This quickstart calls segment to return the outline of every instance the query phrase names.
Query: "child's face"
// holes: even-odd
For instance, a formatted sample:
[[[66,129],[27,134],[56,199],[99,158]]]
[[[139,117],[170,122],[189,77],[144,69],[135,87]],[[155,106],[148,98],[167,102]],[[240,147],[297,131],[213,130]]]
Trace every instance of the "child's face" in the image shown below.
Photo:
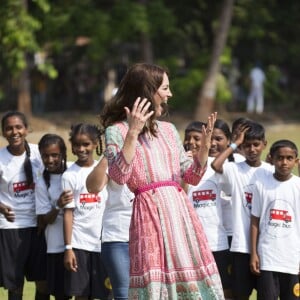
[[[281,181],[284,181],[290,178],[293,169],[298,162],[298,159],[294,150],[288,147],[282,147],[277,150],[271,159],[271,161],[275,168],[275,175],[274,173],[275,178]]]
[[[201,141],[202,133],[197,131],[191,131],[187,133],[186,134],[184,140],[184,145],[185,149],[187,149],[192,152],[193,156],[197,154],[200,149],[201,145]]]
[[[249,140],[245,140],[240,146],[241,149],[246,159],[247,164],[251,166],[256,167],[260,165],[261,163],[261,155],[267,144],[265,140],[253,139]]]
[[[93,157],[93,153],[97,146],[90,138],[88,135],[84,134],[79,134],[74,137],[72,144],[72,150],[73,154],[77,156],[77,164],[81,166],[90,166],[92,165],[94,160]]]
[[[229,144],[229,141],[222,130],[214,127],[213,132],[211,139],[211,147],[209,150],[209,156],[214,157],[216,157],[217,156],[227,148]]]
[[[52,144],[41,149],[40,152],[43,163],[48,172],[58,174],[62,172],[62,155],[61,155],[59,146],[56,144]]]
[[[24,146],[24,142],[28,132],[28,130],[24,124],[22,120],[22,119],[17,116],[12,116],[8,118],[7,119],[3,128],[3,135],[7,140],[10,146],[10,147],[15,148],[22,147]]]

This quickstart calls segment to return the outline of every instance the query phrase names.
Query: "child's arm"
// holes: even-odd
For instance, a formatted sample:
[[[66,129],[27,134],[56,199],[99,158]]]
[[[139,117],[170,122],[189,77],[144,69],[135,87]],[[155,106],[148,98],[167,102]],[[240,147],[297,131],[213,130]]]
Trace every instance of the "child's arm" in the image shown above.
[[[73,193],[69,190],[67,190],[62,192],[59,198],[56,202],[56,206],[51,209],[47,214],[41,215],[40,216],[42,220],[43,225],[46,226],[47,224],[51,224],[55,221],[60,210],[60,209],[64,208],[65,205],[69,203],[73,200]]]
[[[67,270],[76,272],[77,270],[77,264],[76,257],[72,248],[72,244],[71,243],[72,239],[72,235],[73,215],[73,208],[65,208],[64,211],[64,217],[63,221],[64,227],[64,239],[66,250],[65,248],[64,259],[64,265]]]
[[[223,174],[223,165],[227,158],[243,143],[245,133],[248,129],[248,127],[243,127],[240,132],[237,133],[237,137],[236,138],[228,148],[226,149],[215,158],[211,164],[211,166],[215,172]]]
[[[234,144],[237,145],[236,143],[233,143],[225,150],[221,153],[212,161],[211,166],[214,171],[221,174],[223,173],[223,165],[226,160],[235,150],[235,148],[238,146],[234,146]]]
[[[108,182],[109,178],[106,172],[108,167],[108,162],[106,157],[103,157],[98,163],[91,173],[88,176],[86,180],[86,186],[89,193],[98,193],[102,191],[102,190]]]
[[[260,273],[260,268],[259,257],[257,253],[257,245],[259,233],[259,224],[260,218],[251,215],[251,225],[250,230],[251,248],[250,267],[251,272],[255,274],[255,275],[259,275]]]

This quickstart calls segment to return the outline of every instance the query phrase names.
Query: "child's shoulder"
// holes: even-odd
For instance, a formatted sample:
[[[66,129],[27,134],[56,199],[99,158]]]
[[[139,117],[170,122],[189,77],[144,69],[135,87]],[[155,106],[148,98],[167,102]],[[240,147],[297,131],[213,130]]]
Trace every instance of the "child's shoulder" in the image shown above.
[[[292,174],[292,177],[288,181],[292,183],[296,183],[297,187],[299,184],[299,189],[300,187],[300,177],[294,174]]]
[[[69,176],[72,174],[74,174],[78,172],[79,170],[80,172],[81,167],[77,164],[74,162],[69,165],[68,166],[64,173],[63,174],[64,177]]]
[[[260,170],[257,172],[262,172],[268,174],[270,173],[268,172],[270,172],[274,173],[275,169],[274,165],[271,165],[271,164],[264,161],[262,161],[260,166],[256,169]]]

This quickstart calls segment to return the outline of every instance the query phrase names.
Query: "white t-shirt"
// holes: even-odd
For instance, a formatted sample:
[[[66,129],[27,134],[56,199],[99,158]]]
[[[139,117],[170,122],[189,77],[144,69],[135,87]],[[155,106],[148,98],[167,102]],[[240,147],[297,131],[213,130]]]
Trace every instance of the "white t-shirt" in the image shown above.
[[[28,186],[26,182],[26,176],[24,170],[24,163],[26,156],[25,152],[19,156],[12,155],[7,149],[7,147],[0,148],[0,202],[11,207],[15,215],[15,222],[9,222],[5,219],[4,215],[0,214],[0,229],[9,229],[35,227],[37,224],[37,220],[35,212],[35,185],[36,179],[43,170],[43,164],[38,150],[38,146],[34,144],[29,144],[30,150],[30,157],[34,179],[34,183],[32,186]]]
[[[258,249],[257,249],[260,260],[260,268],[261,270],[295,274],[299,274],[300,258],[300,178],[293,175],[289,180],[282,182],[278,181],[271,175],[259,181],[255,184],[252,202],[252,215],[260,218],[259,227]]]
[[[208,157],[207,169],[197,186],[189,185],[188,192],[188,196],[193,205],[205,231],[211,251],[221,251],[229,248],[228,243],[227,234],[225,229],[223,225],[221,204],[220,193],[221,192],[220,187],[218,183],[218,179],[219,175],[211,168],[211,162],[215,159],[212,157]]]
[[[50,211],[56,206],[56,202],[59,198],[63,190],[61,183],[62,174],[50,174],[50,186],[48,190],[43,177],[40,177],[37,182],[36,191],[36,215],[42,215],[46,214]],[[64,252],[64,247],[63,224],[63,210],[61,209],[58,214],[55,220],[52,224],[48,224],[45,231],[45,234],[47,246],[47,253],[57,253]]]
[[[74,197],[74,201],[66,205],[65,208],[74,208],[73,215],[72,244],[73,248],[96,252],[101,252],[101,241],[102,221],[103,213],[105,206],[105,202],[107,199],[107,191],[106,186],[99,194],[93,194],[88,192],[86,186],[86,179],[89,174],[97,164],[95,160],[93,165],[89,167],[80,167],[75,163],[65,171],[62,177],[62,186],[64,190],[72,190]]]
[[[233,252],[250,253],[250,227],[251,205],[254,183],[260,178],[264,178],[274,172],[274,167],[263,161],[259,167],[250,167],[245,161],[240,163],[230,162],[223,164],[223,169],[222,180],[225,184],[229,184],[231,186],[232,206],[232,224],[233,236],[230,250]]]
[[[120,185],[110,179],[107,188],[108,194],[108,198],[105,204],[105,208],[103,216],[103,224],[102,239],[102,243],[107,242],[129,242],[129,228],[131,219],[132,211],[132,199],[134,198],[134,194],[128,189],[127,185]]]
[[[223,224],[228,236],[232,236],[232,204],[230,186],[222,184],[221,187],[222,190],[220,195],[221,199],[222,211]],[[238,153],[233,153],[234,158],[234,162],[237,163],[243,161],[245,161],[245,157],[242,155]],[[229,160],[225,161],[228,162],[228,161]],[[221,184],[221,183],[222,182],[218,183]]]

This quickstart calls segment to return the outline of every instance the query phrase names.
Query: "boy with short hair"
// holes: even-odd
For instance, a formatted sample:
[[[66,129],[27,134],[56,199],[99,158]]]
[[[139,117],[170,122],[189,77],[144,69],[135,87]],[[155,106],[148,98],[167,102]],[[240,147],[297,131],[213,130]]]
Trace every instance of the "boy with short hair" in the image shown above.
[[[232,268],[233,282],[232,289],[236,300],[241,300],[248,299],[256,285],[256,276],[250,272],[249,264],[250,262],[250,222],[251,210],[252,190],[254,182],[260,178],[268,175],[274,168],[269,164],[260,160],[262,153],[265,148],[267,143],[265,139],[265,129],[260,123],[249,121],[239,128],[233,143],[213,161],[211,165],[214,170],[222,175],[221,178],[222,183],[230,187],[230,193],[232,197],[232,226],[233,233],[230,251],[232,252],[233,264]],[[245,161],[236,163],[234,162],[224,163],[230,154],[232,154],[237,148],[239,146],[245,156]]]
[[[258,299],[268,300],[277,299],[292,300],[299,299],[299,291],[300,239],[300,178],[292,174],[292,170],[298,164],[298,151],[296,145],[292,142],[288,140],[279,140],[273,144],[270,150],[270,158],[272,163],[275,167],[275,172],[262,179],[255,184],[253,192],[251,219],[251,256],[250,267],[252,272],[257,275],[257,283]]]

